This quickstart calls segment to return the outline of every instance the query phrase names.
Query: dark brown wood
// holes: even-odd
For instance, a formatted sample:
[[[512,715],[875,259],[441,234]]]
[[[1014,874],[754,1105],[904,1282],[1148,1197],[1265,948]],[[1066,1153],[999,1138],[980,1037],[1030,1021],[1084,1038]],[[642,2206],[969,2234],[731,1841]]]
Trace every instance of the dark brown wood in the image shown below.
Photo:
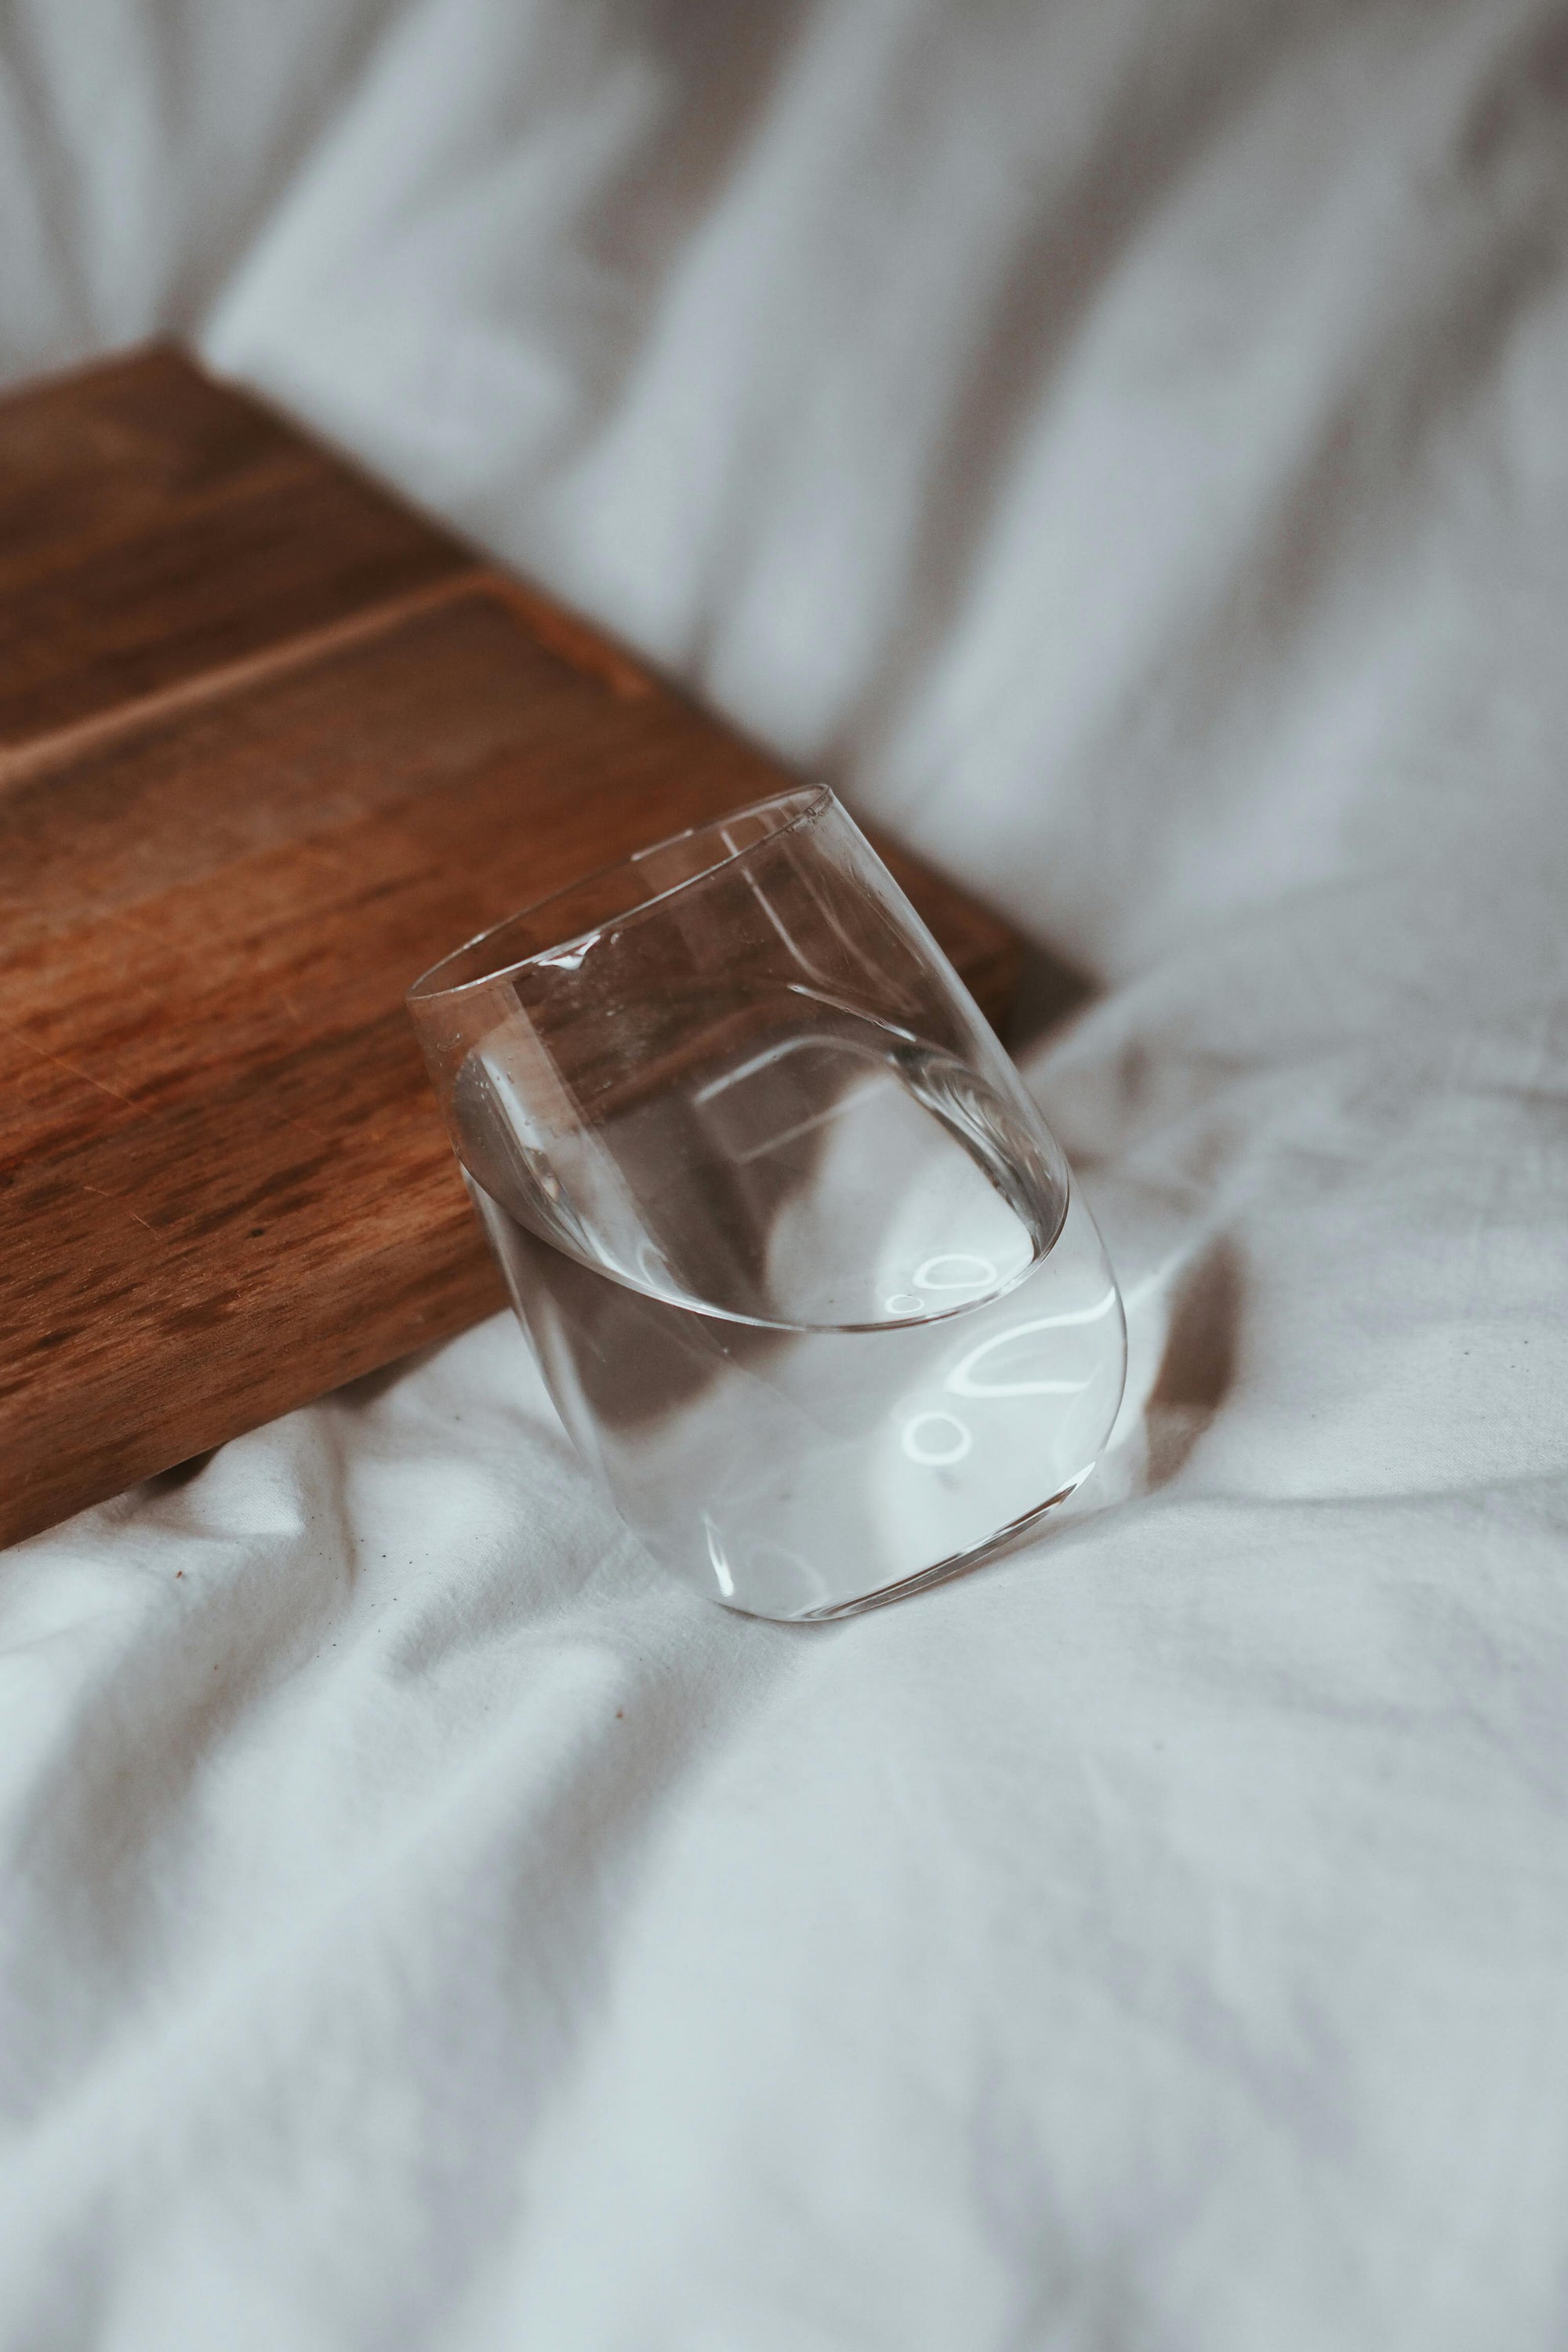
[[[0,403],[0,746],[11,751],[308,635],[352,615],[472,568],[473,559],[452,541],[237,394],[210,383],[174,352],[158,352]]]
[[[463,1196],[401,1001],[411,976],[477,929],[650,840],[795,781],[580,620],[499,572],[247,397],[209,381],[179,354],[159,350],[0,402],[0,1541],[10,1541],[491,1311],[501,1295]],[[1018,975],[1018,943],[993,917],[906,856],[889,854],[900,878],[993,1018],[1004,1014]]]

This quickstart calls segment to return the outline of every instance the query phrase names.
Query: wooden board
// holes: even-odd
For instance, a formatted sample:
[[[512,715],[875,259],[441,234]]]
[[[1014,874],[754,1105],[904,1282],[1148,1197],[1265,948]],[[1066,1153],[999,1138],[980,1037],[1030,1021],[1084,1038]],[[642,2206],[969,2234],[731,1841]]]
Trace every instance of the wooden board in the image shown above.
[[[209,381],[179,353],[159,349],[0,401],[0,1543],[15,1539],[492,1311],[502,1295],[462,1192],[401,1000],[406,982],[441,952],[520,906],[649,841],[797,780],[585,625],[474,555],[249,398]],[[900,879],[994,1019],[1005,1013],[1018,971],[1018,944],[996,920],[905,856],[890,857]]]

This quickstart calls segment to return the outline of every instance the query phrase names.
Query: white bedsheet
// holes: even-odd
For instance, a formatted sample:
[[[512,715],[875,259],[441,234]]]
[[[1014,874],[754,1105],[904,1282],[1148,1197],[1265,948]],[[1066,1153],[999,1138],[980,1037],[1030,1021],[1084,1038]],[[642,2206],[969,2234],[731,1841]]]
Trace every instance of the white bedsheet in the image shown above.
[[[611,624],[989,896],[1104,992],[1029,1068],[1102,1216],[1134,1312],[1134,1393],[1111,1458],[1077,1516],[1005,1567],[837,1630],[792,1631],[728,1617],[659,1577],[598,1498],[502,1321],[0,1558],[0,2046],[7,2167],[0,2200],[0,2341],[20,2352],[340,2352],[347,2347],[573,2352],[1529,2350],[1568,2326],[1568,12],[1546,0],[15,0],[0,12],[0,369],[15,377],[171,326]]]

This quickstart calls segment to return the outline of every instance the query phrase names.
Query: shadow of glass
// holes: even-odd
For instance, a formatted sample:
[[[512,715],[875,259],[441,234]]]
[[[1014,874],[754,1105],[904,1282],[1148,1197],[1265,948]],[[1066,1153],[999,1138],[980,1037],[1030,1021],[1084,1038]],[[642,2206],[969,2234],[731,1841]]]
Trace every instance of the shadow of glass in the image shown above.
[[[1221,1236],[1190,1264],[1173,1295],[1161,1365],[1146,1402],[1147,1461],[1143,1485],[1151,1490],[1169,1483],[1182,1469],[1223,1404],[1236,1381],[1242,1290],[1238,1256],[1232,1244]]]

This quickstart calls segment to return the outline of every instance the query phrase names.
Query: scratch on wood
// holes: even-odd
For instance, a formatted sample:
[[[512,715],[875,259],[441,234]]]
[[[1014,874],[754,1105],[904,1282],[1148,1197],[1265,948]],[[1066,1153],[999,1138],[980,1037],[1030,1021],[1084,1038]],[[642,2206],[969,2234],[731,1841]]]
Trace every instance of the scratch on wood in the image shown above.
[[[85,1192],[110,1202],[122,1210],[154,1238],[160,1238],[156,1229],[143,1217],[121,1197],[81,1180],[81,1189]]]
[[[134,1108],[133,1099],[67,1060],[64,1056],[39,1047],[9,1027],[0,1026],[0,1034],[39,1062],[56,1068],[130,1108]]]

